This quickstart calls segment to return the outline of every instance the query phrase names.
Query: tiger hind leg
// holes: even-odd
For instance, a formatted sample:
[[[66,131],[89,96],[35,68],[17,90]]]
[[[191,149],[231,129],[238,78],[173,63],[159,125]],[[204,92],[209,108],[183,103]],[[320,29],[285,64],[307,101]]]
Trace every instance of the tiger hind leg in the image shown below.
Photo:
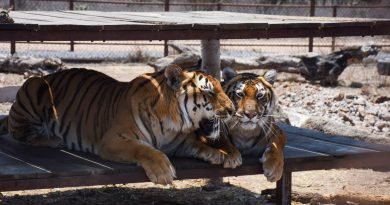
[[[14,128],[10,133],[11,136],[16,140],[22,143],[34,146],[40,146],[51,147],[55,148],[63,146],[63,142],[62,138],[50,135],[43,133],[42,132],[40,127],[35,127],[29,124],[26,124],[21,126],[16,129]]]
[[[42,78],[34,77],[27,80],[19,90],[16,96],[16,101],[12,106],[7,120],[8,131],[13,138],[19,141],[30,145],[39,146],[44,146],[57,147],[62,145],[62,139],[56,136],[48,127],[57,121],[57,114],[53,102],[53,98],[49,84]]]

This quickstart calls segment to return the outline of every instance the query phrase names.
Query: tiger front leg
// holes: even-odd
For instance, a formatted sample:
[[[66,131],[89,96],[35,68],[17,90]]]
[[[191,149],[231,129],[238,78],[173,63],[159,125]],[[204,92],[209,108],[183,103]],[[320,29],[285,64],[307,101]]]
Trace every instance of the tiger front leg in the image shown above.
[[[273,136],[271,141],[268,143],[267,147],[260,160],[262,162],[264,174],[268,181],[273,182],[277,181],[282,177],[284,166],[284,152],[283,154],[285,143],[286,145],[286,138],[282,130],[275,125],[274,126],[274,130],[275,136]]]
[[[218,149],[218,151],[223,153],[224,155],[223,167],[226,168],[235,168],[241,165],[242,163],[242,159],[240,151],[232,144],[227,134],[221,132],[220,137],[216,140],[211,140],[204,138],[201,141],[216,149]]]
[[[144,143],[125,134],[118,134],[104,137],[101,143],[99,153],[100,157],[104,159],[118,162],[127,163],[136,163],[142,166],[151,182],[158,184],[164,184],[162,185],[172,184],[174,178],[176,178],[175,170],[168,158],[164,153]]]
[[[187,138],[186,144],[183,148],[185,153],[180,156],[189,156],[201,159],[210,163],[219,165],[222,164],[226,168],[234,168],[242,164],[241,154],[236,148],[234,152],[231,151],[235,149],[224,149],[217,147],[219,146],[214,146],[208,142],[209,140],[205,137],[198,137],[192,136]]]

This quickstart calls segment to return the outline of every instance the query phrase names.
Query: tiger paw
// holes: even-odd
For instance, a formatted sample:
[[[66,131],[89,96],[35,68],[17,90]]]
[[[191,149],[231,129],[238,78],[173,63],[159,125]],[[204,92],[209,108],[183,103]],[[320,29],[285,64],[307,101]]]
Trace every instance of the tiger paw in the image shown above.
[[[160,153],[157,155],[153,156],[153,158],[150,158],[146,160],[141,161],[140,163],[141,165],[144,169],[148,178],[150,179],[150,181],[156,184],[161,184],[163,185],[172,184],[173,180],[176,176],[175,170],[168,158],[165,154]],[[149,160],[152,159],[154,160]]]
[[[211,163],[211,164],[215,164],[219,165],[224,163],[224,161],[225,157],[223,153],[222,153],[217,150],[213,149],[210,149],[203,151],[198,154],[198,157],[202,159]]]
[[[242,163],[242,158],[240,153],[237,149],[237,151],[233,153],[231,153],[225,156],[225,159],[223,165],[224,168],[235,168],[241,165]]]
[[[279,180],[282,177],[283,173],[284,160],[283,153],[278,154],[274,152],[269,152],[268,148],[263,155],[263,156],[260,161],[263,163],[263,167],[264,175],[267,179],[267,181],[271,182],[275,182]]]

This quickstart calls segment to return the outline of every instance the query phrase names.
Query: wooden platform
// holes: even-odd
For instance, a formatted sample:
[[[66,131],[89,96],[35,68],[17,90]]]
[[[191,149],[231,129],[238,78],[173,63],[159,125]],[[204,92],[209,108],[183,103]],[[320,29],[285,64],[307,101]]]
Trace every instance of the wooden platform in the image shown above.
[[[320,17],[305,17],[251,14],[217,11],[171,12],[112,12],[90,11],[11,11],[10,15],[14,20],[16,24],[0,24],[0,41],[35,41],[96,40],[174,40],[197,39],[233,39],[311,37],[346,36],[390,35],[390,19],[376,19]]]
[[[149,181],[142,168],[132,165],[104,161],[93,155],[73,151],[56,149],[31,147],[17,143],[4,134],[0,139],[0,191],[21,190],[60,187],[69,187],[93,185],[100,185],[121,183],[144,182]],[[342,137],[328,135],[304,129],[297,128],[285,125],[281,125],[288,135],[288,143],[285,150],[286,173],[297,171],[338,168],[372,168],[378,170],[390,170],[390,146],[378,145],[361,142]],[[224,169],[220,166],[214,166],[199,160],[191,159],[171,159],[177,171],[178,179],[187,179],[260,174],[262,170],[261,165],[256,158],[244,158],[244,165],[235,169]]]

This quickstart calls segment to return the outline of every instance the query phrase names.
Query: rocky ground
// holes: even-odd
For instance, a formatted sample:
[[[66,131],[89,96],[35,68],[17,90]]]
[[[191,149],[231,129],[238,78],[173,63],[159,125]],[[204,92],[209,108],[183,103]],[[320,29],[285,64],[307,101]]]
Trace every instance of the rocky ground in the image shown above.
[[[291,74],[279,74],[279,80],[275,85],[279,98],[280,105],[287,114],[294,125],[316,129],[335,134],[346,134],[354,138],[377,143],[390,144],[390,77],[378,76],[374,65],[357,65],[348,67],[340,77],[340,86],[334,87],[324,87],[304,81],[300,76]],[[0,204],[145,204],[273,204],[269,193],[263,190],[275,188],[275,184],[267,182],[263,176],[255,175],[254,176],[230,177],[224,179],[225,184],[216,190],[210,190],[204,187],[204,180],[193,180],[175,181],[174,185],[169,187],[157,186],[150,183],[143,183],[112,186],[101,186],[84,188],[52,189],[0,193]],[[293,173],[293,204],[390,204],[390,173],[367,170],[346,169],[344,170],[313,171]],[[144,72],[153,72],[152,68],[142,64],[88,64],[82,65],[69,63],[67,67],[86,67],[104,72],[120,80],[129,80]],[[23,76],[12,74],[0,74],[0,113],[7,113],[10,107],[17,89],[23,81]]]

